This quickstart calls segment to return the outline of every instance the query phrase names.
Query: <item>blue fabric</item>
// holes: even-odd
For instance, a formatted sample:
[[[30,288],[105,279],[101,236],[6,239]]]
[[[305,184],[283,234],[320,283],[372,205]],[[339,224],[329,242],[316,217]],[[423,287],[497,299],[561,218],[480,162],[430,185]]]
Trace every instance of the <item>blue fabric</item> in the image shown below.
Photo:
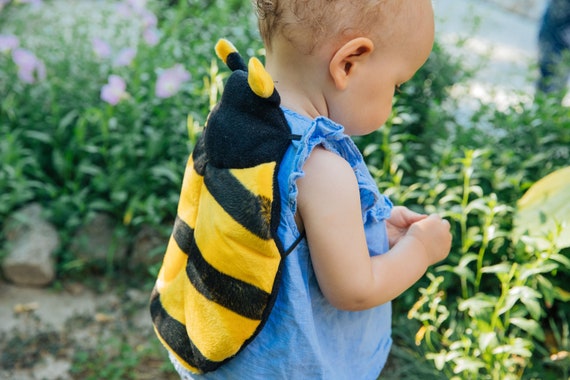
[[[388,303],[366,311],[354,312],[341,311],[330,305],[319,289],[312,266],[306,241],[305,238],[286,259],[281,285],[274,308],[263,330],[242,352],[215,371],[204,375],[191,375],[174,362],[183,379],[328,379],[376,379],[385,364],[391,345],[391,304]],[[294,141],[286,154],[279,171],[278,179],[281,189],[282,219],[278,232],[286,248],[291,246],[300,235],[294,219],[297,203],[297,180],[303,176],[302,168],[306,160],[316,146],[321,146],[344,157],[354,169],[360,188],[362,213],[370,255],[384,254],[389,248],[384,220],[389,217],[393,205],[387,198],[380,194],[355,144],[344,132],[343,127],[323,117],[312,120],[288,110],[283,109],[293,134],[302,135],[301,141]]]
[[[539,34],[539,58],[540,78],[538,84],[538,89],[543,92],[548,93],[555,93],[564,90],[566,87],[570,72],[570,62],[564,60],[564,54],[570,54],[570,0],[550,0],[542,18]]]

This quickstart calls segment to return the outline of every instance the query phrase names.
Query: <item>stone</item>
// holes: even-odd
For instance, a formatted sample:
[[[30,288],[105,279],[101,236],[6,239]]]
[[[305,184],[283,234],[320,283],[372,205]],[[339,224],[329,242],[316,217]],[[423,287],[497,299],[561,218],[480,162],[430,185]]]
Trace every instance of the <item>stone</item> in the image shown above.
[[[6,246],[8,253],[2,263],[2,269],[6,279],[17,285],[28,286],[46,286],[55,279],[55,271],[54,252],[59,248],[60,242],[58,233],[54,226],[42,217],[42,207],[37,204],[31,204],[9,216],[5,225],[4,232],[6,239]]]
[[[132,268],[136,268],[141,266],[146,267],[154,265],[161,262],[168,242],[168,236],[162,233],[157,229],[146,225],[141,227],[140,231],[136,235],[133,243],[129,265]]]
[[[108,215],[104,213],[97,213],[76,232],[70,245],[70,251],[75,257],[88,263],[92,263],[96,261],[111,261],[117,263],[124,260],[128,249],[128,245],[125,239],[116,233],[116,222]]]

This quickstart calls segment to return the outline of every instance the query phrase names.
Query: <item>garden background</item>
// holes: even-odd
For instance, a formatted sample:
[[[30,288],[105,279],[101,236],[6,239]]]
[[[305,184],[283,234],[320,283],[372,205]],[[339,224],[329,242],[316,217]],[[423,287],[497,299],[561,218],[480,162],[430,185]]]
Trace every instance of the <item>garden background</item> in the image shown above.
[[[43,216],[56,227],[62,243],[55,253],[57,278],[46,291],[45,298],[65,296],[67,301],[80,303],[93,298],[96,306],[87,313],[74,315],[58,329],[38,317],[37,306],[15,300],[10,311],[24,328],[0,334],[0,375],[33,379],[33,367],[63,367],[57,376],[82,379],[175,378],[146,320],[146,305],[174,217],[184,165],[207,114],[220,95],[228,71],[214,55],[213,45],[220,36],[230,39],[245,56],[263,56],[249,0],[92,1],[0,0],[0,225],[17,210],[34,202],[43,206]],[[562,219],[551,228],[538,228],[540,218],[527,217],[523,195],[544,177],[551,189],[548,175],[568,166],[570,151],[570,111],[555,98],[534,98],[531,84],[536,70],[532,62],[521,62],[527,70],[518,89],[477,91],[473,80],[489,74],[485,66],[493,52],[474,55],[478,44],[458,35],[451,42],[438,39],[427,65],[398,93],[392,117],[377,133],[356,139],[381,190],[395,202],[422,212],[439,212],[450,220],[455,238],[449,259],[431,269],[424,279],[394,302],[394,348],[382,379],[568,379],[570,371],[569,313],[570,309],[568,227]],[[76,232],[103,213],[113,222],[113,237],[128,248],[123,256],[110,249],[103,258],[79,256],[72,248]],[[164,240],[134,264],[134,238],[143,230],[151,230]],[[479,17],[460,22],[469,34],[486,24]],[[474,2],[438,0],[434,6],[468,6]],[[8,253],[7,236],[0,235],[0,260]],[[562,205],[570,204],[568,187],[561,188]],[[0,293],[11,294],[9,285],[0,283]],[[527,234],[526,229],[540,232],[542,239]],[[68,302],[55,307],[71,308]]]

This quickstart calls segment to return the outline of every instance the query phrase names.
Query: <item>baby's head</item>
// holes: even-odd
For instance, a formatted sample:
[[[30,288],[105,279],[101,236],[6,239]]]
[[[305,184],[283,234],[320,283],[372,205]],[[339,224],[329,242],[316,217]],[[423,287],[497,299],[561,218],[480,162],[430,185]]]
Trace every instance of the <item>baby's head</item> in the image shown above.
[[[266,48],[268,69],[276,81],[285,106],[313,117],[323,115],[345,126],[348,134],[364,134],[380,127],[386,120],[391,112],[394,89],[412,76],[426,60],[433,45],[434,21],[431,0],[256,0],[260,32]]]
[[[362,0],[358,1],[340,0],[256,0],[255,4],[257,9],[260,33],[267,49],[271,50],[273,40],[280,37],[284,38],[302,53],[311,54],[316,48],[329,43],[340,44],[344,41],[357,36],[368,36],[373,37],[379,42],[389,39],[395,30],[394,23],[405,10],[403,4],[407,0]]]

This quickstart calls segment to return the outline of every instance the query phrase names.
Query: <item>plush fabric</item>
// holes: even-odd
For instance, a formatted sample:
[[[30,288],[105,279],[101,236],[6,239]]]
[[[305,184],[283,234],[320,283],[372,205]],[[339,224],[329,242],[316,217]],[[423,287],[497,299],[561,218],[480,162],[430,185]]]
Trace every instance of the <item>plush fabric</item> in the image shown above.
[[[221,100],[209,116],[205,130],[188,161],[183,181],[176,220],[151,299],[150,309],[156,333],[170,354],[186,369],[195,373],[212,371],[233,357],[252,341],[262,328],[273,306],[277,293],[285,251],[277,235],[280,212],[280,195],[277,178],[280,163],[293,138],[280,105],[280,99],[270,76],[257,59],[250,60],[248,69],[241,57],[229,42],[222,40],[216,45],[216,52],[232,71],[227,81]]]

